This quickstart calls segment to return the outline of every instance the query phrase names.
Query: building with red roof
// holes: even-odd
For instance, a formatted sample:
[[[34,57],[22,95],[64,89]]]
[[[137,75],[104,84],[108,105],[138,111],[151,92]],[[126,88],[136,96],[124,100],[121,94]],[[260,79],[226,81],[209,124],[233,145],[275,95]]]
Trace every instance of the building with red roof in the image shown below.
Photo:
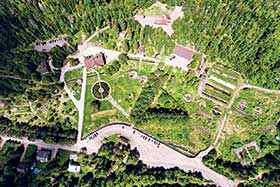
[[[188,48],[177,45],[176,45],[173,52],[174,54],[185,59],[189,61],[191,61],[193,56],[195,53],[196,52]]]
[[[92,55],[85,58],[85,61],[84,61],[87,68],[89,69],[98,66],[96,67],[101,67],[105,65],[106,63],[106,59],[104,53],[101,53],[95,56]]]

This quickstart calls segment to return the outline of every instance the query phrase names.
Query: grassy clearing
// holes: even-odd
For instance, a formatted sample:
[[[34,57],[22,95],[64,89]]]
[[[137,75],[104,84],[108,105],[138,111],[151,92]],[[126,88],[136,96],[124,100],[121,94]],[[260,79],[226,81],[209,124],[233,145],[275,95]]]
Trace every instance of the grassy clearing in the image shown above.
[[[219,145],[219,150],[224,159],[230,160],[237,158],[231,151],[232,148],[236,148],[246,143],[256,140],[258,145],[266,145],[261,147],[260,147],[263,154],[269,153],[277,148],[273,142],[275,141],[276,125],[275,127],[277,121],[280,117],[279,111],[280,109],[280,96],[272,94],[268,94],[254,89],[245,89],[240,92],[238,97],[235,101],[233,105],[235,109],[240,111],[244,115],[239,115],[239,113],[233,110],[232,114],[228,114],[228,119],[226,123],[225,128],[223,132],[223,138]],[[243,110],[239,108],[240,101],[245,101],[247,104],[247,108]],[[260,107],[262,110],[262,114],[256,114],[255,109],[256,107]],[[250,120],[246,119],[249,115]],[[268,141],[272,141],[267,144]]]
[[[82,80],[80,79],[72,79],[72,81],[68,81],[67,84],[67,85],[71,92],[78,101],[80,98],[81,91],[82,85]]]
[[[150,73],[157,67],[153,64],[137,61],[129,61],[127,65],[123,65],[119,71],[112,76],[107,74],[101,69],[97,69],[100,73],[100,78],[105,81],[110,85],[111,89],[111,95],[115,101],[129,113],[130,112],[142,90],[143,85],[140,81],[140,77],[143,76],[149,77]],[[91,93],[91,86],[97,81],[98,81],[97,77],[94,73],[90,73],[88,76],[87,82],[85,104],[85,108],[83,130],[83,136],[101,126],[105,125],[110,122],[117,121],[127,121],[127,119],[120,113],[107,101],[98,101],[94,99]],[[134,79],[129,78],[129,72],[133,71],[137,72],[138,78]],[[100,116],[98,116],[98,112],[100,115],[100,111],[104,113]],[[114,110],[114,113],[108,112]]]
[[[215,116],[212,114],[212,110],[216,105],[210,101],[199,97],[197,91],[199,83],[192,71],[188,73],[179,69],[167,67],[161,67],[171,75],[160,90],[156,100],[152,107],[173,108],[180,108],[188,112],[189,116],[188,120],[179,122],[175,122],[171,120],[160,121],[155,119],[152,119],[145,123],[136,125],[140,129],[162,140],[174,143],[179,144],[195,152],[197,152],[209,146],[213,140],[217,127],[217,122],[221,120],[221,116]],[[139,77],[142,76],[148,76],[157,69],[157,65],[148,63],[136,61],[129,61],[128,65],[123,65],[118,72],[111,76],[101,69],[98,69],[102,80],[108,82],[111,87],[112,96],[129,114],[142,90],[143,86],[139,80],[129,78],[129,72],[135,71]],[[119,121],[132,122],[128,119],[127,119],[110,104],[106,101],[96,102],[92,97],[90,91],[91,85],[98,80],[95,75],[88,77],[87,85],[85,109],[83,132],[83,136],[95,130],[95,129],[114,121]],[[192,98],[192,102],[188,103],[184,101],[185,94],[190,94]],[[212,117],[209,119],[199,113],[202,112],[207,114]]]
[[[187,111],[189,115],[189,119],[183,123],[177,123],[158,121],[154,120],[145,124],[139,125],[139,128],[144,130],[149,133],[159,138],[164,141],[168,141],[179,144],[195,152],[197,152],[205,148],[210,145],[215,134],[217,126],[217,121],[221,120],[221,116],[214,116],[212,113],[212,109],[215,105],[210,101],[206,99],[199,97],[197,92],[198,86],[198,81],[192,80],[193,75],[191,73],[187,73],[178,69],[173,69],[173,73],[177,76],[171,76],[171,77],[162,88],[162,93],[158,99],[155,105],[158,107],[175,108],[173,107],[179,106]],[[192,98],[192,102],[188,103],[184,101],[184,94],[189,94]],[[199,113],[200,110],[210,115],[213,119],[208,119]]]
[[[228,68],[224,67],[220,65],[215,65],[215,67],[212,67],[215,69],[221,72],[223,72],[228,75],[237,79],[237,80],[241,79],[241,78],[240,74]]]
[[[82,68],[78,69],[76,69],[72,71],[67,71],[64,75],[65,81],[67,82],[74,79],[82,79]]]
[[[26,152],[24,156],[24,161],[29,162],[29,161],[33,161],[37,150],[37,147],[34,145],[29,144],[27,147]]]
[[[233,92],[233,90],[228,87],[213,80],[209,79],[208,79],[207,83],[213,86],[217,87],[217,88],[227,92],[227,93],[232,94]]]

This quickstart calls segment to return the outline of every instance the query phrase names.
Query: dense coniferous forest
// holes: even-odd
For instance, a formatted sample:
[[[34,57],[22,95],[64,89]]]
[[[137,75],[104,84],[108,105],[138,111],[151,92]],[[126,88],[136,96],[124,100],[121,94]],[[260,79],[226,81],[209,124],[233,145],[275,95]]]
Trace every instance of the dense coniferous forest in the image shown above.
[[[213,1],[209,0],[203,1],[180,0],[176,1],[166,1],[161,1],[171,6],[183,6],[184,14],[183,20],[176,20],[173,26],[175,33],[172,37],[178,42],[183,44],[188,43],[194,44],[197,49],[207,54],[211,60],[218,59],[225,62],[241,72],[244,76],[254,83],[269,88],[279,88],[279,83],[276,79],[280,77],[279,44],[279,2],[274,0],[260,1],[253,0],[247,1]],[[82,34],[88,35],[99,28],[109,26],[118,32],[126,29],[130,37],[129,46],[138,46],[139,43],[141,27],[133,18],[138,9],[145,8],[153,4],[155,0],[144,1],[132,0],[118,1],[120,0],[102,1],[80,0],[71,1],[65,0],[58,1],[54,0],[41,1],[39,0],[34,1],[17,0],[13,1],[4,1],[0,2],[0,31],[1,29],[0,40],[1,74],[11,74],[15,76],[23,76],[29,78],[38,78],[34,70],[46,55],[35,52],[29,52],[32,50],[31,43],[38,39],[45,40],[63,34],[67,34],[70,45],[75,45],[80,42]],[[0,85],[5,85],[4,80],[0,80]],[[145,33],[141,33],[141,37],[145,37]],[[27,85],[26,81],[19,84]],[[10,89],[11,93],[16,90]]]
[[[173,27],[175,30],[174,38],[180,43],[193,43],[198,50],[205,53],[209,56],[210,60],[219,59],[240,72],[253,83],[264,87],[278,89],[280,88],[280,82],[276,79],[280,77],[280,55],[279,50],[280,34],[279,29],[280,23],[279,21],[280,15],[279,11],[280,5],[279,1],[274,0],[258,1],[260,0],[233,1],[229,0],[219,1],[206,0],[202,1],[185,1],[183,6],[185,15],[182,20],[175,21]]]

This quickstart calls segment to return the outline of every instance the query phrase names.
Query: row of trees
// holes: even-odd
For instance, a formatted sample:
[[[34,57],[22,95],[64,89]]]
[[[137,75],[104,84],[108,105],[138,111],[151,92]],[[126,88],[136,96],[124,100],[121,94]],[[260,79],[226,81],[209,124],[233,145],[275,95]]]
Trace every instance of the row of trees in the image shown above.
[[[144,118],[148,120],[156,120],[163,121],[170,120],[174,123],[179,122],[177,121],[185,122],[188,118],[188,114],[185,110],[179,109],[160,108],[149,108],[146,112]]]
[[[280,160],[279,153],[280,155],[280,150],[277,150],[273,152],[268,154],[261,158],[256,160],[254,165],[244,166],[242,165],[238,162],[225,161],[217,156],[216,150],[212,150],[208,155],[203,158],[203,162],[209,167],[218,172],[232,179],[237,179],[248,180],[249,178],[253,178],[259,174],[261,172],[272,172],[275,170],[279,170],[280,168]]]
[[[147,84],[143,89],[132,110],[130,115],[133,120],[137,123],[141,123],[141,122],[146,120],[145,118],[145,114],[151,105],[154,99],[154,98],[169,76],[162,70],[157,70],[154,72],[149,76]]]
[[[15,143],[11,141],[7,141],[1,150],[0,155],[0,186],[12,186],[13,183],[16,177],[15,172],[16,174],[16,168],[18,164],[20,161],[21,154],[23,153],[24,149],[24,148],[22,145]]]
[[[11,135],[11,134],[16,137],[27,137],[31,140],[41,139],[46,142],[51,143],[72,144],[76,142],[77,133],[77,129],[63,129],[63,128],[59,122],[56,126],[46,126],[40,127],[36,126],[32,126],[25,123],[20,123],[18,122],[14,123],[10,120],[8,118],[2,117],[0,115],[0,134],[5,135]]]

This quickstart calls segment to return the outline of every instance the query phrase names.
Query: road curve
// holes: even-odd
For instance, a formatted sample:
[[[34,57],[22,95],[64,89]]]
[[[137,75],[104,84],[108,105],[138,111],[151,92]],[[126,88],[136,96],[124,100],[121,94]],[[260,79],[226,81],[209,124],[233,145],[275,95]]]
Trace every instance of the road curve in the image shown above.
[[[231,187],[234,183],[225,177],[226,176],[221,175],[207,167],[202,163],[201,159],[197,158],[190,158],[174,150],[168,146],[158,140],[139,130],[131,126],[125,124],[119,123],[115,123],[103,127],[92,133],[93,134],[98,133],[98,136],[93,139],[94,140],[89,140],[90,135],[80,142],[82,144],[87,148],[88,153],[96,153],[102,144],[102,140],[107,137],[117,134],[121,134],[121,135],[130,139],[131,148],[137,148],[140,154],[140,158],[143,162],[149,166],[154,167],[159,167],[161,166],[165,168],[179,167],[181,169],[187,172],[191,170],[192,171],[197,171],[201,172],[203,177],[214,182],[218,185],[224,187]]]
[[[117,134],[121,134],[121,135],[130,139],[130,144],[132,149],[137,148],[140,154],[140,160],[141,160],[150,167],[161,167],[167,168],[178,167],[186,172],[191,171],[196,171],[200,172],[204,178],[212,181],[218,185],[222,187],[233,187],[234,185],[233,181],[229,180],[224,176],[212,170],[204,165],[200,158],[190,158],[174,150],[168,146],[154,138],[143,132],[133,127],[123,123],[114,123],[102,127],[92,133],[93,134],[98,133],[98,136],[93,139],[94,140],[89,140],[89,136],[73,145],[68,145],[50,144],[46,143],[41,140],[31,141],[26,138],[17,138],[7,137],[1,136],[2,142],[9,140],[17,141],[23,144],[31,144],[48,149],[60,149],[72,151],[81,152],[82,147],[86,147],[87,151],[87,154],[97,153],[102,144],[104,138]]]

